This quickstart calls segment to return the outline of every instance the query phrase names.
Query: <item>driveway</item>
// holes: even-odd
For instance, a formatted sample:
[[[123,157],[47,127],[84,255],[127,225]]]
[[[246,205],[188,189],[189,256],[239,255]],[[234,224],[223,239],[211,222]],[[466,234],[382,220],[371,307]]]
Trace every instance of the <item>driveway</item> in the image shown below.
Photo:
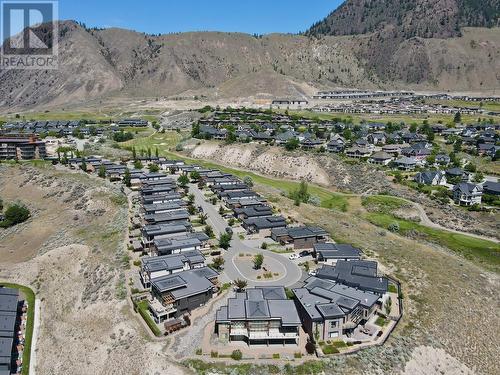
[[[225,260],[224,269],[224,274],[231,280],[241,279],[246,280],[249,286],[286,286],[284,287],[295,286],[303,277],[303,272],[296,264],[288,259],[288,254],[280,254],[250,246],[235,235],[232,240],[229,249],[224,252],[223,256]],[[278,263],[283,267],[279,267],[280,277],[278,280],[262,281],[255,280],[250,277],[247,277],[248,273],[240,271],[236,263],[240,253],[251,254],[255,254],[262,253],[266,259],[270,259],[269,263]],[[208,220],[217,235],[225,233],[225,229],[228,225],[227,223],[212,204],[206,201],[203,193],[196,184],[189,184],[189,191],[195,195],[195,204],[202,207],[204,211],[208,216]]]

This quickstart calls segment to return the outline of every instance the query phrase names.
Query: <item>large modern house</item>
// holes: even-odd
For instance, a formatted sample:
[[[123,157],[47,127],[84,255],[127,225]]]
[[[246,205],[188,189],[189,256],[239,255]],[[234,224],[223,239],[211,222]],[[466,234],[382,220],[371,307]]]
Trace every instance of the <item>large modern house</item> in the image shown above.
[[[324,229],[313,226],[303,226],[299,227],[277,228],[271,229],[271,237],[273,240],[282,244],[293,244],[295,249],[312,249],[314,245],[319,242],[325,242],[328,237],[328,233]]]
[[[342,260],[346,261],[351,260],[360,260],[362,252],[360,249],[356,248],[349,244],[321,243],[315,243],[313,249],[313,256],[320,262],[332,265],[337,263],[337,261]]]
[[[377,262],[373,261],[359,260],[352,260],[348,261],[342,260],[338,260],[334,266],[325,265],[317,271],[317,277],[321,279],[325,279],[329,280],[366,291],[380,295],[382,295],[386,293],[388,289],[388,280],[386,277],[378,275]]]
[[[9,374],[15,371],[12,367],[12,360],[16,337],[19,300],[19,294],[18,290],[9,288],[0,287],[0,374]]]
[[[301,321],[293,301],[288,299],[284,287],[256,287],[237,294],[235,298],[228,298],[228,305],[220,307],[216,314],[215,330],[221,341],[232,342],[244,342],[250,345],[298,345]]]
[[[205,259],[201,252],[195,250],[193,251],[187,251],[183,253],[162,256],[142,257],[141,260],[141,268],[140,272],[141,281],[144,287],[149,288],[153,279],[196,268],[200,268],[205,266]]]
[[[248,233],[258,233],[262,236],[267,237],[271,235],[271,230],[278,228],[285,228],[287,224],[285,218],[281,216],[270,216],[268,217],[260,217],[244,219],[242,223],[243,228],[247,230]]]
[[[152,298],[149,302],[149,308],[156,322],[159,323],[172,318],[178,318],[198,307],[205,305],[212,298],[213,293],[217,291],[218,277],[218,273],[209,267],[201,267],[153,279],[151,282],[151,288]]]
[[[348,336],[362,323],[368,321],[377,309],[382,307],[382,299],[380,295],[368,292],[329,280],[324,280],[314,277],[307,278],[304,288],[293,289],[295,302],[305,330],[311,338],[317,341],[326,340]]]
[[[194,232],[170,238],[154,239],[151,249],[151,253],[158,255],[166,255],[182,253],[187,251],[198,250],[203,250],[205,247],[209,238],[205,233],[201,232]]]

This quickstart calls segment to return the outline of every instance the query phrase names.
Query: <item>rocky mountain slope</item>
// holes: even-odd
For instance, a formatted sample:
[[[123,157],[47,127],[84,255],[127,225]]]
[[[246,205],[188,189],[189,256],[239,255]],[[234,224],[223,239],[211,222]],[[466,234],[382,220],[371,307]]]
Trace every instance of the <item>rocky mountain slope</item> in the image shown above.
[[[299,96],[312,94],[318,89],[338,87],[468,91],[486,91],[500,87],[500,28],[459,28],[464,25],[490,26],[498,8],[498,0],[481,0],[481,4],[488,4],[494,12],[474,11],[473,7],[455,9],[463,0],[420,0],[415,3],[405,1],[397,8],[393,0],[349,1],[322,23],[315,26],[305,35],[280,35],[254,36],[236,33],[184,33],[154,36],[122,29],[87,29],[72,21],[60,22],[59,69],[51,71],[0,71],[0,109],[44,108],[84,102],[94,99],[106,100],[112,97],[155,98],[161,97],[244,98],[250,97],[267,99],[278,96]],[[458,21],[465,17],[467,23]]]

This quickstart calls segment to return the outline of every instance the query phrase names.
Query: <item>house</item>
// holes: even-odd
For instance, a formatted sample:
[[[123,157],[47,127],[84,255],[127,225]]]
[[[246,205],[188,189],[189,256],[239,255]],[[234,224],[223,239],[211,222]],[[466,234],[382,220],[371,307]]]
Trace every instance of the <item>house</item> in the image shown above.
[[[335,153],[339,153],[343,151],[345,147],[345,143],[338,139],[333,139],[335,140],[330,140],[327,144],[327,151],[330,152]]]
[[[398,169],[406,171],[414,170],[417,164],[417,160],[413,158],[407,157],[406,158],[405,156],[398,159],[394,162]]]
[[[388,278],[378,275],[377,262],[373,261],[357,260],[352,260],[348,261],[342,260],[338,260],[334,266],[325,265],[317,271],[317,277],[321,279],[326,279],[365,291],[381,295],[385,294],[388,289]]]
[[[153,279],[196,268],[200,268],[205,266],[205,259],[201,252],[194,250],[196,251],[189,251],[182,253],[162,256],[144,257],[141,258],[141,268],[139,272],[142,284],[145,288],[149,288]]]
[[[151,280],[151,290],[152,298],[149,302],[149,308],[155,321],[159,323],[172,318],[178,318],[207,303],[218,289],[218,273],[209,267],[201,267],[157,278]]]
[[[181,224],[189,220],[190,216],[187,210],[183,209],[178,211],[172,212],[167,212],[159,214],[149,214],[144,216],[144,219],[147,224],[165,224],[169,223],[174,224]]]
[[[216,310],[215,331],[221,341],[228,342],[243,342],[249,345],[265,345],[269,346],[278,345],[298,345],[301,321],[294,302],[287,298],[284,287],[257,287],[248,289],[244,292],[237,293],[235,298],[229,298],[228,303]]]
[[[316,243],[313,247],[313,256],[320,262],[328,264],[335,264],[339,260],[360,260],[362,252],[360,249],[356,248],[349,244],[321,243]]]
[[[387,165],[392,161],[393,157],[389,154],[388,153],[383,151],[378,151],[380,152],[376,152],[369,158],[369,162],[373,164],[383,165]]]
[[[500,184],[499,182],[487,181],[483,184],[483,192],[484,194],[495,195],[497,196],[500,195]]]
[[[500,147],[495,145],[496,144],[488,143],[481,143],[477,145],[477,147],[478,155],[494,157],[496,153],[496,152]]]
[[[419,183],[417,184],[422,184],[435,186],[439,185],[443,186],[446,185],[446,177],[444,173],[440,171],[425,171],[423,172],[417,173],[414,178],[415,182]]]
[[[223,140],[227,138],[227,133],[228,133],[227,129],[218,129],[211,126],[205,125],[201,125],[200,128],[199,134],[203,137],[209,139],[216,139]]]
[[[374,145],[382,145],[386,143],[387,139],[385,133],[381,132],[377,132],[369,134],[367,138],[368,142]]]
[[[407,157],[411,157],[417,160],[417,161],[421,161],[425,159],[430,155],[431,155],[431,150],[427,147],[428,145],[424,142],[418,142],[420,143],[415,143],[413,144],[409,147],[402,149],[401,154]]]
[[[323,141],[316,139],[310,138],[306,138],[301,141],[300,142],[301,147],[304,149],[308,150],[315,149],[319,149],[324,143]]]
[[[242,227],[250,234],[254,233],[258,233],[264,237],[269,237],[271,234],[271,230],[277,228],[285,228],[287,224],[285,218],[281,216],[270,216],[268,217],[260,217],[244,219],[242,222]]]
[[[141,202],[143,205],[162,204],[167,204],[173,202],[177,202],[182,199],[181,198],[180,194],[176,192],[173,190],[168,190],[167,192],[163,192],[159,194],[146,195],[142,195],[141,198]]]
[[[314,245],[319,242],[324,242],[328,237],[328,233],[322,228],[311,226],[301,226],[303,227],[275,228],[271,229],[271,238],[275,241],[281,243],[282,245],[289,244],[293,244],[295,249],[312,249]]]
[[[276,99],[272,101],[271,108],[282,109],[301,109],[307,106],[309,102],[305,99],[300,99],[293,98],[295,99]]]
[[[169,238],[158,238],[154,239],[151,248],[151,253],[160,256],[174,254],[178,254],[190,251],[199,250],[206,250],[209,238],[204,232],[192,232]]]
[[[157,239],[168,238],[177,236],[188,233],[191,229],[191,225],[187,222],[180,224],[160,224],[146,225],[142,227],[141,232],[142,235],[141,240],[144,249],[149,249],[152,245],[154,240]]]
[[[275,143],[278,145],[282,145],[286,144],[289,140],[293,139],[297,139],[297,133],[294,131],[289,130],[289,131],[284,132],[282,133],[278,133],[275,137]]]
[[[153,215],[165,213],[170,212],[174,212],[178,211],[185,210],[186,202],[179,199],[179,200],[167,202],[168,203],[162,203],[144,204],[141,209],[142,215]]]
[[[453,187],[453,198],[456,204],[469,206],[476,204],[481,204],[483,189],[480,185],[476,185],[471,183],[461,182]]]
[[[266,205],[261,204],[244,207],[234,208],[234,216],[239,219],[242,220],[250,218],[272,216],[273,214],[272,209]]]
[[[435,162],[440,165],[447,165],[450,163],[451,159],[448,155],[444,154],[437,154],[435,157]]]
[[[363,158],[368,157],[373,153],[370,149],[362,147],[352,147],[345,150],[345,154],[349,157],[354,158]]]
[[[16,372],[11,366],[15,349],[18,343],[17,334],[19,330],[18,311],[19,313],[19,291],[16,289],[0,287],[0,374],[8,374]]]
[[[450,180],[458,180],[463,182],[467,182],[470,178],[470,174],[462,169],[460,168],[450,168],[445,171],[446,177]]]
[[[295,303],[305,331],[314,341],[324,341],[344,337],[353,333],[356,328],[368,321],[383,304],[381,296],[339,283],[314,277],[306,279],[304,288],[293,289]]]

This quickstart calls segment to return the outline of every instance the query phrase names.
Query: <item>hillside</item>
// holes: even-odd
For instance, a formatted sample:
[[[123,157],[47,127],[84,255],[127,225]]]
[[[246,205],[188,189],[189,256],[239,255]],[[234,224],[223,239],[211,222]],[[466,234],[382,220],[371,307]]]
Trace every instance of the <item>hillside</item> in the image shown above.
[[[59,68],[53,71],[0,71],[0,110],[43,109],[83,104],[88,102],[99,103],[125,97],[137,99],[152,98],[200,97],[208,100],[242,98],[270,99],[279,96],[294,97],[313,94],[319,89],[342,87],[444,91],[491,91],[500,87],[500,33],[498,28],[466,28],[461,30],[462,35],[448,38],[395,38],[387,28],[379,32],[359,35],[325,36],[318,38],[312,36],[272,34],[258,37],[246,34],[209,32],[183,33],[155,36],[122,29],[87,30],[71,20],[60,23]]]
[[[406,39],[413,37],[435,38],[443,38],[461,36],[460,30],[464,27],[490,27],[497,26],[500,15],[500,0],[348,0],[323,20],[312,26],[305,34],[313,36],[332,35],[346,35],[365,34],[380,31],[389,27],[393,33]]]

